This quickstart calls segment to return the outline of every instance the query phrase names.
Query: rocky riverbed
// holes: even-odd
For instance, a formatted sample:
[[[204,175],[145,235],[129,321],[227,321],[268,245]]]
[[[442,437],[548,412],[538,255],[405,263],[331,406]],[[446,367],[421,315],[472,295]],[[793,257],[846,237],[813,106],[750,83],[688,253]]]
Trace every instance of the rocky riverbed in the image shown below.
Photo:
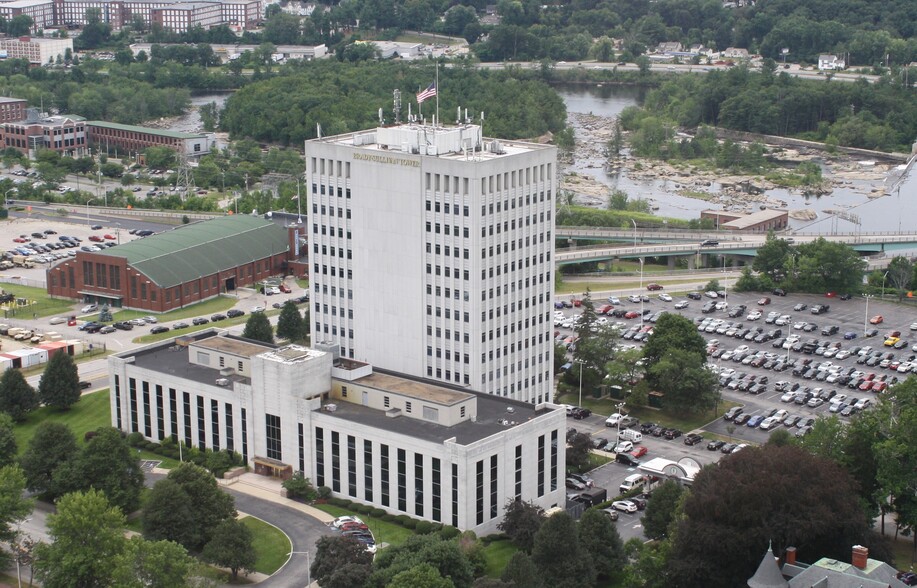
[[[649,201],[652,208],[657,208],[656,201],[670,194],[706,201],[711,208],[740,212],[751,212],[764,208],[789,208],[791,217],[800,220],[813,220],[817,215],[809,208],[810,200],[794,197],[790,203],[786,195],[803,196],[803,190],[782,187],[758,175],[735,175],[716,170],[701,169],[683,162],[672,163],[635,157],[625,149],[618,157],[607,158],[606,145],[612,137],[614,118],[571,112],[567,118],[576,131],[575,151],[561,161],[562,178],[560,189],[572,192],[575,203],[600,208],[606,206],[614,182],[603,180],[623,173],[634,184],[654,185],[653,195],[627,193],[631,199],[643,198]],[[794,149],[766,144],[769,156],[788,172],[800,162],[812,161],[822,167],[823,181],[820,187],[808,188],[808,196],[831,198],[835,190],[842,187],[845,194],[859,195],[864,201],[886,195],[884,182],[895,165],[869,161],[841,154],[830,154],[821,150],[805,148]]]

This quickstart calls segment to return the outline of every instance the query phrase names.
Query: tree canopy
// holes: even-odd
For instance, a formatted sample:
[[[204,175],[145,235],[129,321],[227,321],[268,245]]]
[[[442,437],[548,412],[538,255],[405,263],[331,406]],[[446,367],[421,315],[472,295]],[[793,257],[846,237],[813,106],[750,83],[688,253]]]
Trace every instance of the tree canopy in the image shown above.
[[[316,552],[310,569],[312,578],[322,586],[328,588],[346,588],[363,585],[366,580],[372,572],[373,555],[367,551],[364,545],[351,537],[341,536],[321,536],[316,543]]]
[[[781,554],[789,546],[797,547],[800,561],[814,561],[822,557],[849,559],[850,546],[857,544],[869,546],[873,559],[885,559],[889,553],[873,533],[858,496],[856,484],[850,475],[835,463],[813,455],[796,446],[749,448],[700,471],[684,504],[684,517],[679,524],[668,568],[671,586],[733,587],[743,584],[753,573],[760,561],[762,550],[771,541],[777,554]]]
[[[63,410],[68,409],[80,399],[81,393],[78,370],[71,356],[66,353],[55,353],[50,358],[39,382],[38,395],[41,402],[46,405]]]
[[[49,499],[53,499],[60,495],[61,491],[55,488],[53,483],[54,473],[60,466],[72,460],[79,451],[75,437],[67,425],[55,422],[46,421],[39,424],[24,453],[20,458],[20,462],[27,480],[27,488]]]
[[[20,370],[8,367],[0,379],[0,411],[9,414],[17,423],[25,420],[29,413],[37,408],[39,404],[36,392],[26,381]]]
[[[590,553],[581,545],[575,521],[565,512],[555,514],[548,518],[541,527],[535,537],[532,558],[539,572],[544,585],[561,588],[576,588],[593,585],[596,576],[596,572]]]
[[[267,343],[273,343],[274,339],[273,328],[267,316],[264,312],[252,312],[247,320],[243,331],[242,336],[246,338]]]

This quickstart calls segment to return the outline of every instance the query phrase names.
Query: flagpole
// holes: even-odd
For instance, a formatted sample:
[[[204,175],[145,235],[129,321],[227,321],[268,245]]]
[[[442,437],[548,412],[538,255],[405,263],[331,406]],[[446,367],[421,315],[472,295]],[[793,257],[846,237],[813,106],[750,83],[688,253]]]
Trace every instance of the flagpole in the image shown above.
[[[439,114],[439,93],[440,93],[438,77],[439,66],[439,62],[437,60],[436,67],[436,79],[435,84],[436,96],[435,94],[436,102],[436,120],[438,121],[440,117]]]
[[[418,115],[422,123],[423,123],[422,109],[422,101],[418,100]],[[420,87],[418,87],[418,94],[421,92]]]

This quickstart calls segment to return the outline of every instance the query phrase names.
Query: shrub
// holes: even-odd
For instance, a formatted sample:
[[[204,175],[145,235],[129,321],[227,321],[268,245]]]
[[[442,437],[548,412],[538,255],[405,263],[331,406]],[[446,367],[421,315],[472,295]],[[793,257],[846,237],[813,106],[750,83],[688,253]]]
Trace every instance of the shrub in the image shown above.
[[[397,522],[397,518],[395,515],[389,514],[385,514],[382,518],[382,520],[386,522],[395,523]]]
[[[84,441],[87,442],[91,440],[97,435],[97,431],[87,431],[84,435]]]
[[[328,499],[331,495],[332,491],[330,487],[325,486],[321,486],[318,490],[319,498],[324,499]]]
[[[428,521],[423,520],[417,522],[415,527],[415,531],[419,534],[425,535],[429,534],[433,531],[433,527],[432,523]]]
[[[377,518],[382,519],[387,513],[383,509],[373,508],[370,514],[374,517]]]
[[[415,529],[419,521],[414,519],[408,518],[401,522],[401,525],[405,528],[411,530]]]
[[[315,500],[318,496],[318,491],[312,486],[311,482],[308,478],[304,478],[300,473],[295,473],[293,477],[283,482],[282,486],[287,490],[288,494],[291,498],[300,498],[310,502]]]
[[[444,526],[440,532],[441,537],[446,540],[449,540],[458,537],[461,533],[461,531],[455,527],[451,526]]]
[[[138,432],[133,432],[128,435],[126,439],[128,444],[132,447],[136,447],[140,446],[146,442],[142,434]]]

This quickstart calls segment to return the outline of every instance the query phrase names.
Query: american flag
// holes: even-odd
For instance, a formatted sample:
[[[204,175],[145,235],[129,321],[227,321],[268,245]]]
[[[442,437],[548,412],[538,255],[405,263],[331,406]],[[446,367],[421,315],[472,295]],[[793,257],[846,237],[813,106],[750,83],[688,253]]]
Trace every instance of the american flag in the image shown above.
[[[435,81],[434,83],[429,84],[428,88],[417,94],[416,96],[418,104],[420,104],[429,98],[435,97],[437,93]]]

